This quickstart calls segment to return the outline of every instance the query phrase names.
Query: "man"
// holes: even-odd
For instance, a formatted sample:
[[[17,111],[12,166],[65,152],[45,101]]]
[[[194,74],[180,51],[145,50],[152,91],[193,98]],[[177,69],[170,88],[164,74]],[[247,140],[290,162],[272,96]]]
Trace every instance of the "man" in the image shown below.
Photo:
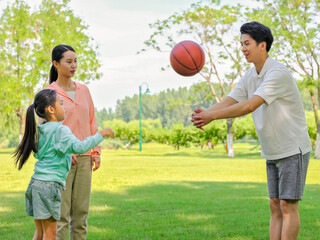
[[[270,239],[274,240],[279,239],[285,240],[297,239],[300,226],[298,207],[298,201],[302,199],[311,148],[303,107],[297,86],[288,69],[282,64],[271,58],[268,54],[274,39],[269,28],[257,22],[251,22],[240,26],[242,51],[247,61],[254,65],[240,80],[233,91],[221,102],[214,105],[207,110],[196,109],[192,116],[192,121],[196,127],[200,128],[214,120],[238,117],[251,113],[262,149],[261,154],[266,160],[267,175],[271,214],[270,225]]]

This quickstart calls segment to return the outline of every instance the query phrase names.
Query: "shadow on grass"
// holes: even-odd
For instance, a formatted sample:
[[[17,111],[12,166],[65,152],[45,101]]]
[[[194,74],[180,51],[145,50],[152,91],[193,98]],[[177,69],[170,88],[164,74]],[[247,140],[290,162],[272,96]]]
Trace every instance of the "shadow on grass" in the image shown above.
[[[210,159],[217,159],[226,158],[230,160],[234,160],[236,161],[240,159],[262,159],[260,153],[256,152],[249,153],[247,152],[237,152],[236,154],[236,158],[228,158],[228,157],[225,152],[220,152],[211,151],[188,152],[184,151],[177,151],[166,153],[157,153],[159,152],[151,153],[145,153],[137,152],[137,153],[134,157],[162,157],[160,156],[167,157],[188,157],[192,158],[197,157],[195,158]],[[117,154],[117,157],[124,157],[129,158],[131,157],[127,154]]]
[[[184,239],[268,239],[269,213],[266,184],[225,182],[172,182],[161,184],[154,184],[125,188],[116,192],[93,192],[91,196],[90,215],[88,221],[88,239],[96,240],[101,239],[138,239]],[[18,192],[0,192],[0,239],[32,239],[34,228],[32,218],[24,216],[24,193]],[[320,236],[319,219],[320,211],[318,204],[320,195],[319,185],[307,185],[304,200],[300,205],[301,231],[299,239],[315,239]]]
[[[12,154],[14,150],[10,151],[0,151],[0,155],[4,154],[3,155],[5,154],[8,155],[8,153],[11,157],[11,153]]]
[[[226,153],[217,152],[211,151],[205,151],[207,152],[202,152],[194,153],[182,152],[172,153],[162,154],[165,156],[187,156],[200,158],[215,159],[228,158],[226,159],[233,160],[233,159],[236,161],[240,159],[261,159],[260,153],[255,152],[251,153],[245,152],[246,153],[237,152],[236,154],[236,158],[229,158]]]
[[[158,184],[135,187],[126,189],[120,194],[114,194],[106,192],[92,192],[91,213],[89,220],[90,228],[89,239],[211,239],[268,239],[269,215],[269,210],[266,184],[248,183],[194,182],[173,182],[166,184]],[[308,195],[308,190],[314,195],[320,186],[306,186],[305,203],[301,207],[301,221],[306,223],[301,225],[301,239],[313,239],[320,234],[318,217],[320,213],[317,206],[318,192],[317,197]]]

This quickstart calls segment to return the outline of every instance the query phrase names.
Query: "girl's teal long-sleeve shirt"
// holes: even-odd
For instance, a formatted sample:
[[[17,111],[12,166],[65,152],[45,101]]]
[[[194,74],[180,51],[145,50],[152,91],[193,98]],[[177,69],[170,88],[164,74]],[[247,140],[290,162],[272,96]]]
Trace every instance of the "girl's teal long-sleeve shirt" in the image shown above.
[[[64,186],[65,186],[65,180],[71,167],[71,162],[72,154],[82,154],[87,152],[91,149],[99,144],[103,139],[102,135],[99,132],[81,141],[73,135],[70,129],[59,122],[44,122],[38,125],[38,152],[34,154],[35,158],[38,159],[35,164],[34,174],[33,174],[32,178],[44,181],[50,181],[57,182]]]

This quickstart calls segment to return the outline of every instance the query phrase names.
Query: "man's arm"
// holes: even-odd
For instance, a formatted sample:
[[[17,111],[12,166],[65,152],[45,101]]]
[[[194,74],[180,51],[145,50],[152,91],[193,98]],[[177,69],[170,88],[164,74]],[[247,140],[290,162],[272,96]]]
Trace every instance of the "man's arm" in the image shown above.
[[[207,111],[215,111],[232,105],[238,103],[235,99],[232,98],[227,96],[222,102],[218,103],[217,103],[213,105],[209,108],[208,107]],[[193,116],[197,111],[200,112],[205,111],[204,109],[200,109],[198,108],[196,109],[194,114],[191,115]]]
[[[222,102],[215,104],[206,110],[211,111],[215,111],[219,110],[223,108],[225,108],[238,103],[236,100],[231,97],[227,96]]]
[[[221,119],[233,118],[245,115],[250,113],[254,111],[264,103],[265,103],[264,99],[259,96],[255,95],[253,97],[246,101],[245,101],[238,103],[237,101],[233,99],[236,103],[230,105],[225,107],[221,101],[221,105],[216,108],[212,107],[207,110],[197,113],[199,114],[194,114],[192,117],[192,121],[196,127],[200,128],[214,120]],[[230,99],[229,103],[233,102]]]

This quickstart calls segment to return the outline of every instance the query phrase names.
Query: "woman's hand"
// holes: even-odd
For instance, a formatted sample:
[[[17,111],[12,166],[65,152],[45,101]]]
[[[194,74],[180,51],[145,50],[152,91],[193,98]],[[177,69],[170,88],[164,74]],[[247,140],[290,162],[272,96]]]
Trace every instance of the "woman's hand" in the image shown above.
[[[97,171],[95,170],[99,169],[101,162],[100,156],[98,155],[93,155],[91,159],[92,159],[92,167],[93,171]]]
[[[72,154],[72,166],[74,166],[78,164],[78,155],[74,154]]]

